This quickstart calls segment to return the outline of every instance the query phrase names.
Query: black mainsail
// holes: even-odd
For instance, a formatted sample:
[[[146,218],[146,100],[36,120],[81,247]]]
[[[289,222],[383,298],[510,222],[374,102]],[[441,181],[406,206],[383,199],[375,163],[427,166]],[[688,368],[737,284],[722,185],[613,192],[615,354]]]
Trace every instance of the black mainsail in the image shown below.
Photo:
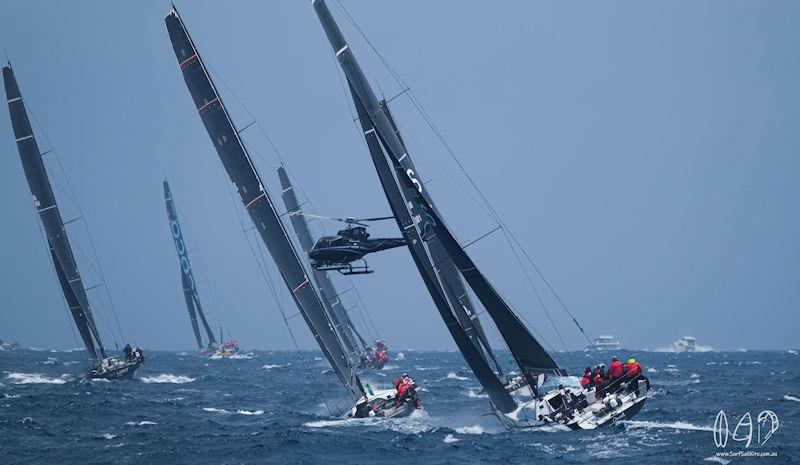
[[[106,358],[106,352],[99,335],[63,222],[41,156],[13,70],[10,63],[3,68],[5,90],[14,134],[25,174],[33,197],[33,201],[42,222],[56,273],[64,295],[78,330],[90,356],[97,363],[99,358]]]
[[[182,286],[191,324],[198,346],[201,350],[216,344],[217,342],[211,329],[208,324],[200,301],[188,255],[188,251],[182,235],[181,225],[178,218],[173,196],[167,180],[163,180],[164,195],[170,228],[180,263]],[[198,315],[207,336],[208,343],[204,344],[198,321]]]
[[[313,0],[312,3],[346,77],[372,158],[388,201],[421,275],[445,323],[467,362],[499,411],[507,414],[516,408],[516,403],[507,392],[502,382],[492,370],[482,351],[474,342],[482,332],[475,331],[475,337],[471,339],[457,314],[462,311],[472,320],[476,312],[464,305],[460,298],[466,298],[466,292],[457,292],[456,286],[461,280],[452,274],[453,269],[464,277],[495,323],[525,377],[531,385],[535,385],[533,375],[539,372],[563,373],[561,369],[524,326],[518,318],[480,273],[441,220],[423,186],[384,103],[379,102],[323,0]],[[487,353],[492,351],[484,346]]]
[[[321,271],[312,267],[312,274],[317,285],[322,299],[331,320],[347,350],[357,360],[362,351],[367,347],[365,342],[356,329],[341,301],[333,283],[325,271]],[[281,166],[277,169],[282,189],[282,197],[296,235],[303,251],[307,254],[314,247],[314,242],[300,204],[285,168]]]
[[[357,401],[365,394],[362,384],[348,358],[345,350],[330,322],[322,302],[311,282],[249,155],[186,28],[174,7],[165,18],[166,27],[180,68],[196,108],[228,175],[235,186],[248,213],[277,266],[301,314],[333,369],[353,399]]]

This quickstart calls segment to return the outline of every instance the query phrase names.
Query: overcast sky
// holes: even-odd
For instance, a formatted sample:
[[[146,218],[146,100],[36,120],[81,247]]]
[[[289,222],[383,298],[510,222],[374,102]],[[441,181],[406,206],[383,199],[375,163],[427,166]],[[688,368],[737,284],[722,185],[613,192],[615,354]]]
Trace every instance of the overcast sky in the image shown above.
[[[800,305],[800,36],[800,3],[787,1],[642,3],[425,1],[385,2],[347,0],[343,3],[374,46],[411,87],[463,165],[590,336],[612,333],[627,347],[655,349],[688,334],[717,349],[796,347]],[[65,190],[67,178],[85,215],[126,340],[153,349],[192,349],[194,342],[183,301],[178,264],[167,224],[161,182],[168,175],[180,217],[189,236],[203,303],[244,348],[289,349],[292,341],[242,230],[240,203],[231,200],[230,185],[185,87],[163,24],[169,2],[10,2],[0,17],[0,44],[11,56],[24,98],[57,151],[66,179],[52,154],[44,156],[66,221],[81,215]],[[218,78],[223,97],[240,129],[252,121],[237,96],[266,130],[316,213],[332,216],[378,216],[389,212],[329,45],[309,2],[180,2],[178,6],[199,50]],[[77,344],[32,204],[5,109],[0,117],[0,195],[3,211],[0,257],[0,337],[35,347],[71,347]],[[376,273],[353,279],[378,331],[392,349],[455,349],[406,250],[396,249],[368,259]],[[404,93],[390,102],[421,174],[457,237],[467,243],[496,227],[474,199],[479,197]],[[552,348],[564,348],[500,231],[467,248],[484,272]],[[367,75],[388,99],[404,90],[332,0],[330,6]],[[283,210],[275,168],[280,160],[255,125],[243,132],[279,210]],[[531,275],[568,349],[580,349],[586,342],[538,277]],[[90,291],[107,344],[119,339],[103,287]],[[67,225],[73,241],[92,257],[83,221]],[[77,253],[87,287],[102,282],[87,258]],[[303,347],[315,347],[301,318],[290,322]],[[372,226],[375,235],[397,235],[393,221]],[[296,314],[283,285],[277,282],[286,315]],[[337,231],[336,222],[313,223],[315,233]],[[52,148],[37,127],[41,150]]]

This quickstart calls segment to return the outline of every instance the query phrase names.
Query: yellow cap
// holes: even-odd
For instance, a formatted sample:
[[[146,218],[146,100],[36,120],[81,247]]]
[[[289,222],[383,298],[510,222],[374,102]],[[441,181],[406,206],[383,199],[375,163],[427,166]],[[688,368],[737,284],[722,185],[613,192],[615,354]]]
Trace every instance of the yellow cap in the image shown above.
[[[635,363],[636,361],[636,360],[632,358],[627,361],[628,364]]]

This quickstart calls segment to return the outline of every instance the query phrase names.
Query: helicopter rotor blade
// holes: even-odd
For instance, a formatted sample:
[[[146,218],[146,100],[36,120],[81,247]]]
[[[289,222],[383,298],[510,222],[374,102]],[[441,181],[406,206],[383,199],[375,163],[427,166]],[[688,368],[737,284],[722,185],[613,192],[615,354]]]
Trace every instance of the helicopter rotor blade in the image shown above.
[[[369,222],[374,221],[386,220],[393,219],[396,217],[392,216],[386,216],[382,217],[364,218],[358,219],[358,221],[367,221]]]

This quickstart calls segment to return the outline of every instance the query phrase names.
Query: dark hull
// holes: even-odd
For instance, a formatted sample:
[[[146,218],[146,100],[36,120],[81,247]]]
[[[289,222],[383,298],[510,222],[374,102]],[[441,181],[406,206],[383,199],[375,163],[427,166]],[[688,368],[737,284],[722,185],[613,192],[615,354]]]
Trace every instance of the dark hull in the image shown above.
[[[113,380],[126,379],[132,377],[143,361],[142,359],[138,359],[132,362],[126,362],[118,366],[101,371],[93,370],[87,375],[91,379],[100,379]]]

